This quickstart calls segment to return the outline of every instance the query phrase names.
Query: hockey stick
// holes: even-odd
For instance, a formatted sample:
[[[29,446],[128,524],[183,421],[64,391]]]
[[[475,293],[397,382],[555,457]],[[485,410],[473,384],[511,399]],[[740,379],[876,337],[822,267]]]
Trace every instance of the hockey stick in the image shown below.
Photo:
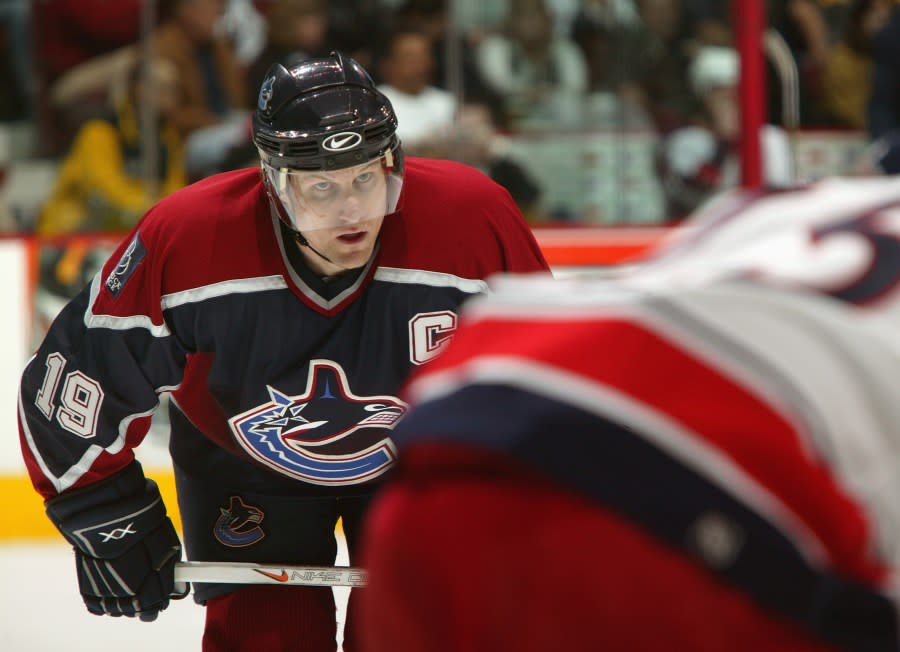
[[[307,586],[340,586],[361,587],[367,584],[367,572],[363,569],[354,567],[298,566],[279,565],[279,566],[232,562],[194,562],[177,562],[175,570],[175,582],[181,582],[302,585]]]

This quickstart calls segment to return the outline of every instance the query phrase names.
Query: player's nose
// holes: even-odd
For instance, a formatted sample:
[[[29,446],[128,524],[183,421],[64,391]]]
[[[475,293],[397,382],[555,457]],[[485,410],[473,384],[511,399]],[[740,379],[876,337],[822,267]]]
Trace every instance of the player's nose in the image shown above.
[[[347,196],[340,208],[339,217],[342,223],[349,224],[359,222],[365,218],[365,212],[363,204],[357,196],[351,192]]]

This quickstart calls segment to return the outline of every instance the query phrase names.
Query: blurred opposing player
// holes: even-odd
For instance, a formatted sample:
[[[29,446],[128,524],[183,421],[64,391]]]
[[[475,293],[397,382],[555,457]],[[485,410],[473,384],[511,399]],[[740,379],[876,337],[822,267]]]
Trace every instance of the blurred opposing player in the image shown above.
[[[460,303],[487,288],[483,278],[497,271],[543,271],[548,268],[531,233],[508,194],[482,174],[458,164],[403,157],[392,107],[358,63],[337,54],[291,67],[273,66],[262,84],[253,129],[262,167],[220,174],[179,191],[152,208],[86,289],[64,308],[24,372],[19,400],[20,430],[25,459],[35,487],[45,498],[49,517],[75,549],[80,590],[91,613],[153,618],[168,605],[181,546],[154,481],[146,479],[131,450],[143,439],[162,392],[171,391],[171,450],[188,555],[191,559],[322,565],[335,563],[335,522],[342,517],[353,563],[358,542],[358,524],[374,490],[396,458],[390,432],[407,407],[396,395],[408,372],[438,355],[453,335]],[[198,584],[194,598],[207,606],[203,650],[335,650],[335,604],[330,588]],[[352,595],[344,649],[357,649]]]
[[[371,572],[361,609],[370,652],[431,650],[897,650],[897,573],[900,556],[900,178],[827,181],[779,193],[736,191],[716,200],[643,267],[611,277],[565,280],[499,279],[493,295],[469,304],[454,342],[440,359],[414,377],[409,388],[412,409],[394,434],[401,453],[396,480],[383,490],[368,516],[363,560]]]

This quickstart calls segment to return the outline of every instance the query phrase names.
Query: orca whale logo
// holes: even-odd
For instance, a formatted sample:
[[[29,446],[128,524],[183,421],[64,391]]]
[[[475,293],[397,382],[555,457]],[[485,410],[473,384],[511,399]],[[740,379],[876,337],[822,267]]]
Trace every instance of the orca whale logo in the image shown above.
[[[271,386],[266,386],[270,400],[230,419],[229,424],[238,443],[256,461],[293,478],[320,485],[348,485],[368,481],[384,473],[396,460],[396,451],[389,435],[394,426],[408,408],[407,404],[392,395],[362,396],[354,394],[341,366],[330,360],[314,360],[310,363],[306,389],[301,395],[291,396]]]
[[[264,539],[265,533],[259,524],[264,520],[265,513],[260,508],[245,503],[240,496],[230,496],[228,508],[219,508],[220,514],[213,528],[213,534],[218,541],[227,547],[246,547]]]

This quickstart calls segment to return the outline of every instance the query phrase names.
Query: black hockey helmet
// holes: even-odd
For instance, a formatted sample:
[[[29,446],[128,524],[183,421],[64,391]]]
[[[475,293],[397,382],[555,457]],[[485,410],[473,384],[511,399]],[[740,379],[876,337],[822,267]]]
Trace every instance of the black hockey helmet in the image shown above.
[[[270,67],[261,86],[252,125],[254,143],[259,151],[266,185],[282,219],[295,231],[335,226],[319,215],[310,213],[309,196],[303,197],[298,194],[299,178],[312,171],[327,172],[349,168],[372,169],[371,162],[380,160],[387,179],[387,195],[383,215],[394,212],[402,182],[402,152],[397,134],[397,121],[391,102],[376,87],[368,73],[353,59],[334,51],[329,57],[310,59],[288,68],[276,63]]]

